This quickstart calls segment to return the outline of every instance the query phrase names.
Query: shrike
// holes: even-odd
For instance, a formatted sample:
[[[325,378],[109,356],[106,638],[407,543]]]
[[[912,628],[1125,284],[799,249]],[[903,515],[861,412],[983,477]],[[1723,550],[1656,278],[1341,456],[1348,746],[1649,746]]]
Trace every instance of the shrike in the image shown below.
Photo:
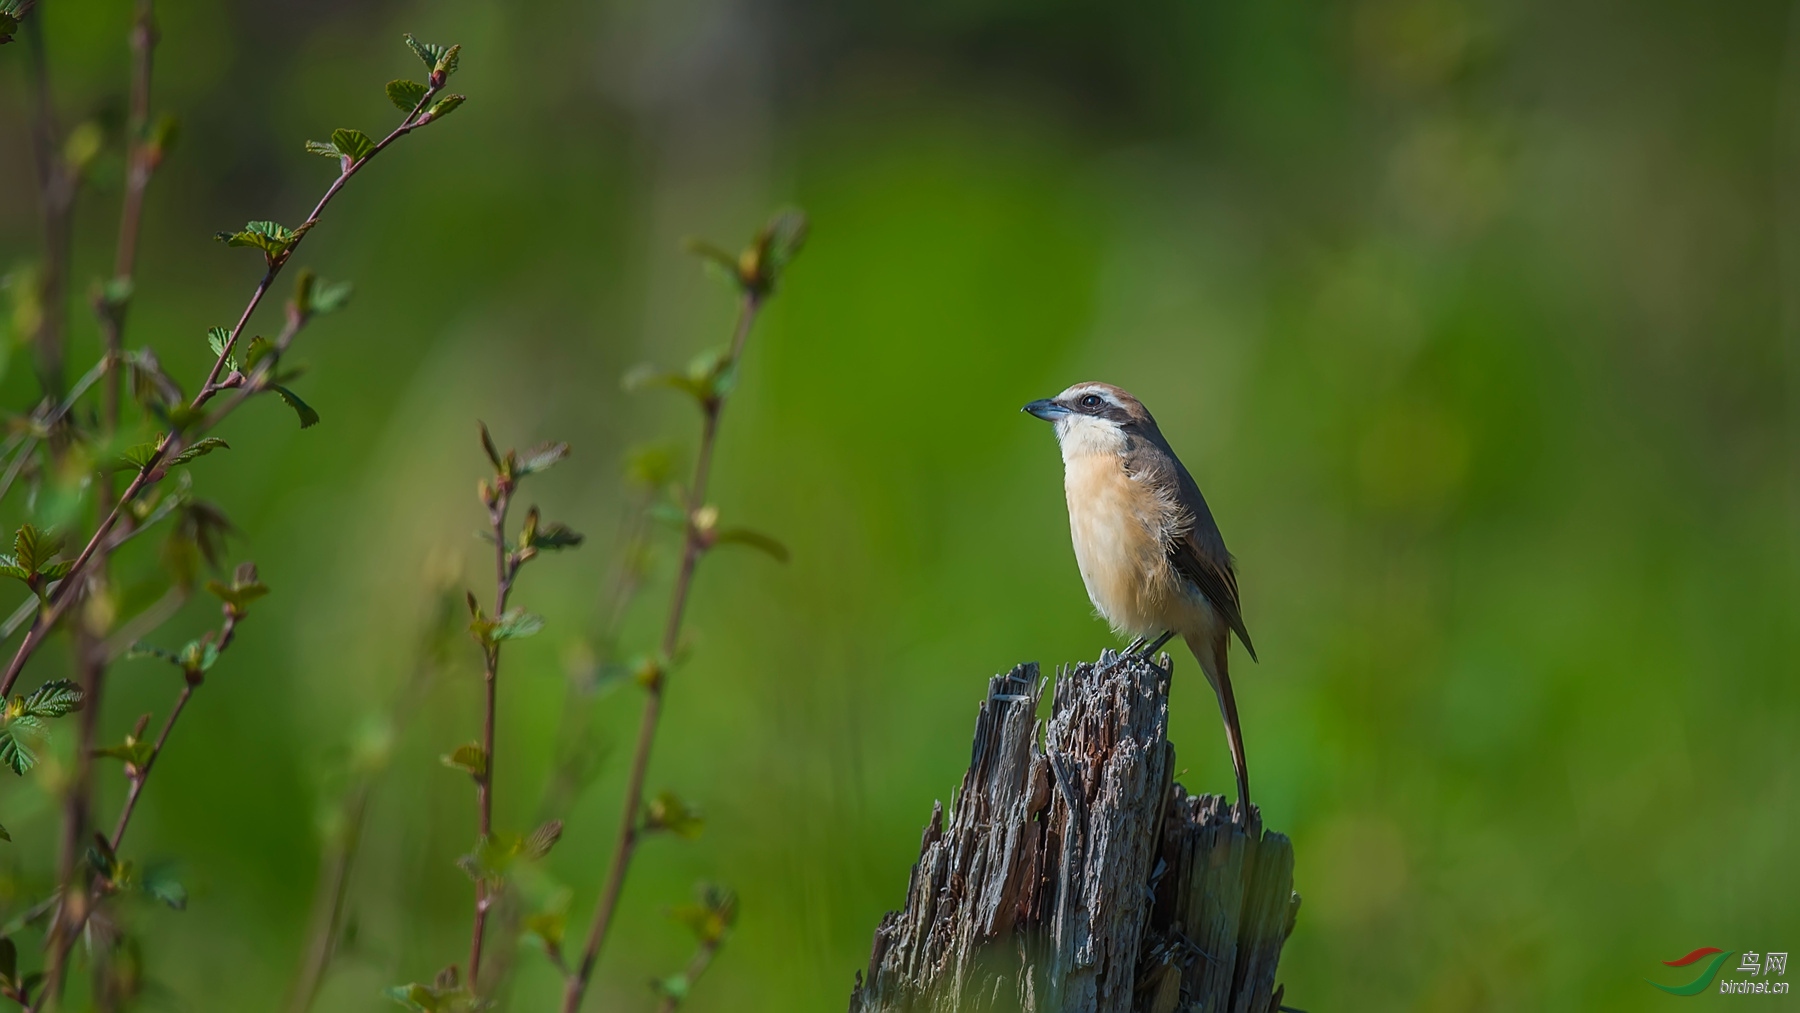
[[[1090,600],[1116,631],[1137,637],[1125,653],[1132,654],[1151,637],[1158,638],[1141,653],[1150,657],[1173,635],[1185,639],[1217,696],[1234,765],[1241,811],[1248,817],[1250,794],[1239,719],[1228,671],[1229,636],[1234,631],[1254,662],[1256,654],[1242,618],[1233,561],[1201,492],[1139,400],[1117,386],[1093,381],[1073,385],[1053,398],[1030,402],[1023,410],[1054,425],[1064,461],[1066,494],[1074,551]]]

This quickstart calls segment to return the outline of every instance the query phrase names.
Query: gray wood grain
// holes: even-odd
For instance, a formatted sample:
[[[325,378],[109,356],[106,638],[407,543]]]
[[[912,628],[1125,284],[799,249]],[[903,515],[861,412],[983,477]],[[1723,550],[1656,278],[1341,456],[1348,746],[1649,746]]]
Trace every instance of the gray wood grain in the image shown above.
[[[977,718],[970,764],[948,814],[936,803],[900,910],[887,913],[876,930],[871,960],[850,998],[851,1013],[1018,1011],[1029,1013],[1272,1013],[1283,995],[1275,982],[1280,951],[1294,925],[1300,899],[1292,891],[1293,848],[1284,835],[1263,831],[1254,808],[1245,826],[1218,795],[1189,796],[1172,778],[1174,751],[1167,739],[1168,669],[1110,653],[1058,673],[1047,722],[1037,720],[1046,682],[1030,662],[992,679]]]

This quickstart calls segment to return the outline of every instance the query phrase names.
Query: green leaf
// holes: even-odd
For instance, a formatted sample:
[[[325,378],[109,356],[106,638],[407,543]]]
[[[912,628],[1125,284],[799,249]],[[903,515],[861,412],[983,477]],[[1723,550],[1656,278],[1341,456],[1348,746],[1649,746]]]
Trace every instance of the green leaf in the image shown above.
[[[177,667],[183,667],[182,659],[176,653],[157,647],[140,643],[133,643],[127,651],[126,658],[130,659],[145,658],[153,658],[164,661]]]
[[[516,462],[514,473],[519,477],[545,471],[568,456],[571,447],[565,442],[550,442],[530,449]]]
[[[350,281],[330,282],[320,278],[312,291],[309,310],[313,314],[326,314],[334,312],[347,304],[353,292],[353,285]]]
[[[628,453],[625,473],[627,478],[635,484],[652,489],[660,489],[673,479],[675,468],[675,455],[671,448],[663,443],[635,448]]]
[[[224,357],[226,369],[232,372],[238,371],[238,365],[234,357],[226,356],[226,350],[230,342],[230,330],[222,327],[213,327],[208,330],[208,342],[215,358]]]
[[[559,522],[550,522],[537,528],[528,543],[531,548],[557,550],[578,546],[583,542],[584,536]]]
[[[441,118],[452,112],[466,101],[466,96],[459,94],[451,94],[439,99],[431,105],[428,111],[428,116],[433,120]]]
[[[271,221],[251,221],[239,232],[218,232],[214,238],[232,247],[250,247],[260,250],[271,265],[283,260],[311,225],[303,225],[298,229],[291,229]]]
[[[713,545],[734,544],[747,546],[762,552],[781,563],[787,563],[791,557],[789,551],[781,542],[770,536],[747,528],[731,528],[717,531],[713,536]]]
[[[320,423],[320,415],[289,388],[278,384],[272,384],[269,389],[284,401],[288,406],[294,410],[299,420],[300,428],[305,429]]]
[[[763,251],[763,268],[772,279],[788,266],[801,250],[809,233],[809,223],[804,213],[796,209],[785,209],[777,214],[764,228],[757,240]]]
[[[386,996],[405,1007],[423,1013],[437,1013],[444,1009],[436,992],[427,986],[416,982],[403,985],[393,986],[385,990]]]
[[[229,445],[225,440],[215,437],[208,437],[198,441],[167,460],[167,467],[180,466],[220,449],[229,449]]]
[[[484,450],[494,468],[499,471],[503,466],[503,458],[492,439],[489,431],[484,422],[478,421],[481,442]]]
[[[418,41],[414,36],[409,33],[404,36],[405,42],[427,67],[436,72],[441,72],[447,75],[455,72],[457,65],[460,46],[447,47]]]
[[[50,532],[38,528],[26,522],[16,531],[14,545],[14,557],[19,565],[35,574],[62,549],[62,538]]]
[[[141,884],[141,888],[145,894],[160,901],[173,910],[180,911],[185,910],[188,900],[188,893],[183,885],[175,879],[170,868],[162,866],[154,866],[145,871]]]
[[[652,364],[641,364],[627,372],[623,379],[623,387],[628,392],[636,392],[652,386],[662,386],[685,393],[694,398],[697,403],[705,404],[708,389],[702,384],[683,374],[661,370]]]
[[[427,89],[425,85],[406,79],[399,79],[388,82],[386,86],[386,94],[392,104],[405,113],[411,113],[425,96]]]
[[[304,150],[308,153],[340,160],[346,155],[333,143],[308,140],[304,142]]]
[[[243,363],[243,369],[247,371],[254,370],[261,361],[275,353],[276,345],[263,336],[254,336],[249,343]]]
[[[448,767],[463,770],[478,778],[486,774],[487,760],[485,750],[477,743],[468,743],[457,747],[451,754],[444,755],[439,759]]]
[[[360,130],[349,128],[340,128],[333,131],[331,138],[332,145],[345,157],[354,163],[367,157],[376,147],[375,142]]]
[[[81,708],[84,697],[83,692],[77,684],[67,679],[59,679],[44,683],[20,701],[17,706],[26,714],[41,718],[58,718]]]
[[[474,880],[496,881],[502,879],[520,854],[522,839],[516,834],[502,833],[486,837],[479,841],[474,852],[460,857],[457,861],[458,866]]]
[[[209,635],[185,644],[179,653],[180,665],[190,676],[202,674],[210,670],[218,659],[220,651]]]
[[[240,610],[252,602],[268,594],[270,589],[258,580],[243,584],[235,582],[229,586],[217,580],[208,580],[205,585],[206,589],[227,604]]]
[[[11,727],[0,728],[0,763],[12,769],[15,774],[22,775],[36,765],[37,757],[34,751],[21,742]]]
[[[704,818],[698,811],[690,807],[671,791],[665,790],[656,795],[646,806],[645,821],[646,829],[652,831],[667,831],[690,840],[699,837],[704,827]]]
[[[152,742],[138,739],[134,736],[127,736],[124,742],[117,745],[95,749],[93,755],[97,757],[113,758],[141,769],[148,761],[155,751]]]
[[[143,470],[148,467],[155,456],[159,446],[159,441],[151,441],[131,446],[124,451],[115,466],[115,470]]]
[[[514,608],[495,618],[490,637],[495,642],[528,638],[535,635],[544,628],[544,620],[539,616]]]

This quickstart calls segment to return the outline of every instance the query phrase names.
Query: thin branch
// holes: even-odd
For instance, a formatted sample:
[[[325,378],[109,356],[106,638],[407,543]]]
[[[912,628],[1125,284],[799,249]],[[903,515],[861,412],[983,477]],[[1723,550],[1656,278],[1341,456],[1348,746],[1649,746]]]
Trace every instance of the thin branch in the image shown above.
[[[50,88],[47,52],[41,17],[23,21],[31,54],[29,75],[32,110],[31,132],[40,193],[40,210],[44,229],[46,257],[40,288],[42,314],[34,338],[40,384],[47,395],[55,396],[62,386],[62,350],[66,321],[66,293],[71,241],[72,211],[76,182],[58,147],[58,131]]]
[[[499,641],[484,644],[484,707],[481,769],[474,773],[478,810],[478,841],[485,842],[492,836],[492,791],[495,760],[497,705],[497,681],[501,650]],[[512,586],[522,562],[518,553],[507,550],[506,523],[515,480],[503,470],[497,479],[487,503],[491,536],[494,542],[496,586],[493,615],[497,618],[505,613]],[[478,987],[487,918],[494,900],[485,877],[477,877],[467,979],[472,990]]]
[[[607,937],[642,830],[640,820],[644,786],[662,708],[665,678],[662,673],[648,684],[619,823],[617,839],[580,962],[565,983],[563,1013],[577,1013]],[[704,400],[702,432],[692,482],[688,490],[685,533],[682,556],[661,641],[661,657],[665,662],[676,654],[695,571],[707,544],[694,518],[705,504],[719,422],[726,397],[721,393]],[[725,368],[735,368],[759,312],[765,290],[759,286],[745,286]]]
[[[163,435],[149,460],[144,464],[73,562],[69,572],[50,594],[49,604],[36,619],[0,678],[0,698],[10,692],[25,664],[76,597],[74,589],[84,585],[85,570],[118,521],[127,506],[162,477],[162,463],[180,442],[174,433]],[[283,267],[332,200],[358,171],[395,141],[435,119],[428,106],[443,86],[434,82],[403,121],[362,158],[345,165],[300,228],[294,230],[300,234],[281,256],[273,257],[208,374],[206,381],[187,407],[189,412],[198,414],[217,393],[231,388],[218,380],[249,320]],[[225,417],[221,412],[194,426],[189,436],[200,435]],[[242,402],[240,398],[229,403],[228,408]]]
[[[690,987],[705,973],[722,944],[722,936],[703,940],[681,975],[686,985]],[[664,991],[657,1007],[658,1013],[674,1013],[679,1007],[683,998],[672,991]]]

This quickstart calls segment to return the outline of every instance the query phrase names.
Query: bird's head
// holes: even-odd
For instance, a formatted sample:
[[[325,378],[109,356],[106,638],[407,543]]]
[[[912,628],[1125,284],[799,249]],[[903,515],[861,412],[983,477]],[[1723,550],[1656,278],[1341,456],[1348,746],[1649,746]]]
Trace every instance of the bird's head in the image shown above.
[[[1088,452],[1117,451],[1124,446],[1127,431],[1134,427],[1155,427],[1154,420],[1138,399],[1122,388],[1102,382],[1082,382],[1071,386],[1052,398],[1033,401],[1023,407],[1023,411],[1052,423],[1066,453],[1077,449]]]

